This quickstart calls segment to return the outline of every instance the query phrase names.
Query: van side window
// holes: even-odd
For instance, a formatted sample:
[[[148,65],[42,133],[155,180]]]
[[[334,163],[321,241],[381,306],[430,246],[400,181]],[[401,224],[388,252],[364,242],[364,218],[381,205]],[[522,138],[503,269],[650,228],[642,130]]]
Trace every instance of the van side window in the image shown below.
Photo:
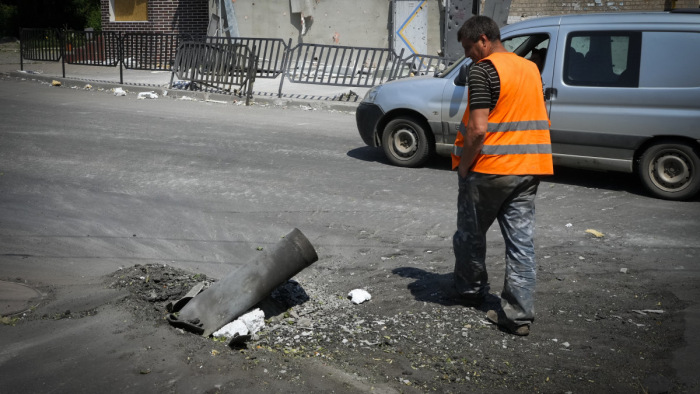
[[[502,41],[505,48],[510,52],[516,53],[520,56],[532,61],[537,65],[541,73],[546,59],[549,42],[549,34],[539,33],[541,34],[537,34],[513,37]]]
[[[698,69],[700,62],[700,33],[694,32],[666,32],[657,31],[653,32],[643,32],[643,39],[642,64],[639,87],[662,87],[677,88],[700,87],[700,73]],[[678,61],[679,56],[683,61]]]
[[[578,32],[570,34],[567,38],[564,60],[564,82],[570,85],[585,86],[628,87],[639,87],[639,81],[641,42],[641,32],[627,32],[612,31],[608,32]]]

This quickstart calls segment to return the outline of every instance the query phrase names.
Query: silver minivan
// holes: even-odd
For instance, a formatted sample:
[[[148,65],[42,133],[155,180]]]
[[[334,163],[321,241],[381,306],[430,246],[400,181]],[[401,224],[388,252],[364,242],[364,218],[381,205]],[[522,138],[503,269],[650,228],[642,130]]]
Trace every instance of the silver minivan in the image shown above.
[[[660,198],[679,200],[691,198],[700,191],[700,9],[675,12],[589,14],[537,18],[505,26],[501,31],[503,44],[509,50],[534,61],[544,58],[540,64],[546,101],[551,121],[551,136],[555,165],[591,169],[636,173],[650,192]],[[449,155],[466,105],[466,70],[471,60],[463,58],[435,75],[402,79],[377,86],[368,91],[356,113],[357,126],[363,141],[370,146],[381,146],[389,160],[396,165],[410,167],[422,166],[433,154]]]

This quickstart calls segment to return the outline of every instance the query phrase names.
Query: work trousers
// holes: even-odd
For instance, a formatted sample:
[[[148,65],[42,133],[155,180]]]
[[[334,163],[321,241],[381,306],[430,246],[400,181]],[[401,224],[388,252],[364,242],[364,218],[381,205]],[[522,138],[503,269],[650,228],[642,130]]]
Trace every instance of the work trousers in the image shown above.
[[[535,209],[534,202],[540,178],[536,176],[504,175],[495,175],[470,172],[466,178],[459,177],[457,229],[453,238],[455,260],[454,279],[457,292],[462,295],[476,297],[485,295],[488,290],[488,275],[486,267],[486,234],[494,219],[498,221],[505,243],[506,252],[505,257],[506,269],[503,290],[501,294],[501,303],[507,319],[517,325],[528,324],[535,320],[534,295],[536,276],[534,245]]]

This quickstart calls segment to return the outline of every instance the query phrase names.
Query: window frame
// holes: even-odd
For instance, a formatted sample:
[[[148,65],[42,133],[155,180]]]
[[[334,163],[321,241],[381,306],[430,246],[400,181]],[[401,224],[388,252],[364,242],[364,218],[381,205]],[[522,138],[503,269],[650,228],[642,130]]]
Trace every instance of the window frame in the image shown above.
[[[142,23],[149,22],[149,6],[150,0],[143,0],[145,3],[145,19],[117,19],[116,10],[117,7],[115,3],[119,1],[125,1],[123,0],[109,0],[109,15],[111,23]]]

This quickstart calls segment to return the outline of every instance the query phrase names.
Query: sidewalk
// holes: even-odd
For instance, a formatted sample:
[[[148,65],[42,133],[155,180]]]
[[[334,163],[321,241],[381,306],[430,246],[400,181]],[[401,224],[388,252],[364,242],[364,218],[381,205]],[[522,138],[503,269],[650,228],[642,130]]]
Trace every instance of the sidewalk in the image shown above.
[[[24,60],[24,70],[20,71],[19,44],[16,52],[13,45],[3,44],[0,50],[0,74],[7,74],[13,77],[32,79],[49,82],[58,81],[64,86],[77,86],[81,88],[88,84],[94,88],[111,89],[119,86],[129,93],[148,92],[152,91],[163,97],[165,91],[168,97],[174,98],[187,97],[204,100],[213,100],[231,102],[244,102],[245,98],[230,94],[224,94],[168,88],[172,73],[168,71],[144,71],[123,69],[123,83],[120,85],[120,67],[88,66],[65,64],[65,77],[64,79],[61,62],[40,62]],[[252,103],[257,104],[292,107],[299,106],[344,111],[354,111],[369,88],[362,88],[294,83],[285,78],[282,87],[282,95],[278,98],[281,76],[275,79],[257,78],[254,83]],[[172,82],[178,82],[175,77]]]

